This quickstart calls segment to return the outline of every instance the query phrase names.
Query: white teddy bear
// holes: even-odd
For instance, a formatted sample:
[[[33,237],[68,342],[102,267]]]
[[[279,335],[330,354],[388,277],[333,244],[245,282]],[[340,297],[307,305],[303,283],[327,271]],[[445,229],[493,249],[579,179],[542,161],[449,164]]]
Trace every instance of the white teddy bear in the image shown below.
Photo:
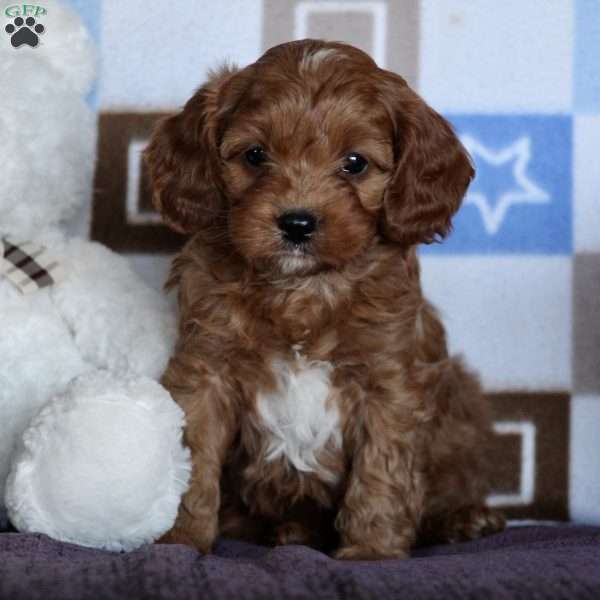
[[[95,143],[95,117],[85,100],[94,78],[94,47],[78,16],[56,1],[44,1],[42,44],[15,48],[5,38],[0,45],[0,240],[0,484],[0,522],[8,516],[18,530],[43,532],[55,538],[89,546],[128,550],[155,539],[171,527],[190,474],[189,454],[182,444],[183,413],[157,380],[166,365],[176,336],[175,315],[164,295],[147,287],[130,269],[125,259],[96,243],[68,236],[63,225],[79,212],[91,193]],[[36,280],[34,271],[48,274]]]

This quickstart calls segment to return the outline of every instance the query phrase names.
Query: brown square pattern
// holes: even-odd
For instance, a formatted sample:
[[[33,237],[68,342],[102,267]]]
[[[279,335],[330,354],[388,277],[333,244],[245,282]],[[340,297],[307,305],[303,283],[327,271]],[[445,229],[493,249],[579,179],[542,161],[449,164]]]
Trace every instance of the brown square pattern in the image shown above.
[[[566,520],[568,516],[568,473],[570,396],[565,393],[525,393],[499,393],[489,394],[494,416],[496,434],[493,441],[493,492],[490,503],[503,508],[509,518],[524,519]]]
[[[574,263],[573,310],[574,320],[574,348],[573,365],[574,393],[596,395],[600,394],[600,253],[575,254]]]
[[[113,249],[121,252],[154,253],[174,252],[182,246],[185,238],[169,229],[161,223],[159,214],[153,209],[151,195],[146,173],[141,157],[141,151],[147,142],[156,120],[164,115],[160,113],[118,113],[106,112],[99,115],[98,156],[94,185],[94,195],[92,211],[91,237]]]
[[[418,78],[419,2],[415,0],[360,1],[350,0],[331,2],[324,0],[264,0],[263,33],[263,48],[267,49],[275,45],[297,38],[318,38],[343,41],[367,51],[381,66],[401,74],[411,85],[416,87]]]

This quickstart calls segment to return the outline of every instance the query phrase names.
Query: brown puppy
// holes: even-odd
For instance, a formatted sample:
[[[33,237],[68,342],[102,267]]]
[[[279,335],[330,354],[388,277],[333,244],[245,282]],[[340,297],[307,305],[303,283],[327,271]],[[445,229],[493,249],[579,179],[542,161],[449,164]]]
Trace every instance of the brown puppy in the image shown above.
[[[179,286],[180,340],[162,381],[187,414],[186,442],[194,453],[192,482],[167,541],[188,543],[208,552],[218,533],[280,543],[307,543],[326,548],[335,543],[339,558],[368,559],[405,556],[416,540],[466,540],[503,528],[503,517],[485,507],[485,444],[490,432],[477,381],[447,350],[443,326],[421,292],[415,245],[445,237],[474,172],[470,160],[448,123],[424,103],[398,75],[379,69],[366,54],[345,44],[308,40],[277,46],[244,70],[224,69],[212,76],[178,114],[160,122],[145,155],[151,176],[156,205],[173,228],[194,234],[174,263],[168,286]]]

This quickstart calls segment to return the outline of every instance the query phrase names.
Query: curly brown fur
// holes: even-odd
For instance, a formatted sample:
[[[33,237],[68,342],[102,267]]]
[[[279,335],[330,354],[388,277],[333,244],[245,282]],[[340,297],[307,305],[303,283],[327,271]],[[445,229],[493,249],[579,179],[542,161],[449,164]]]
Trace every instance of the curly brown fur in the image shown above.
[[[145,154],[158,207],[172,227],[195,234],[175,260],[168,285],[179,287],[180,339],[162,381],[187,414],[185,440],[193,452],[194,474],[174,527],[164,540],[191,544],[208,552],[218,533],[274,543],[306,543],[325,548],[336,546],[340,559],[405,557],[416,540],[453,540],[471,538],[503,528],[503,518],[484,507],[486,441],[491,431],[477,380],[456,358],[448,356],[443,326],[421,292],[415,245],[445,237],[473,174],[471,161],[447,122],[424,103],[399,76],[380,69],[363,52],[343,44],[308,40],[277,46],[244,70],[225,69],[212,76],[179,113],[160,123]],[[277,221],[286,210],[307,210],[317,218],[317,229],[303,245],[286,242]],[[368,170],[356,176],[340,170],[351,151],[368,158]],[[245,153],[258,144],[264,149],[264,163],[252,166]]]

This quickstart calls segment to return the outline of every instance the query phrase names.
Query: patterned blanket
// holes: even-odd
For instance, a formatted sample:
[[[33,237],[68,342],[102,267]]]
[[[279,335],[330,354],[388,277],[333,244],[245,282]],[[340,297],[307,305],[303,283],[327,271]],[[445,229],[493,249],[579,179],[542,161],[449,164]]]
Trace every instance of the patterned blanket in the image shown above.
[[[382,65],[405,75],[427,100],[452,121],[477,165],[477,176],[455,223],[455,233],[442,245],[422,249],[424,289],[443,313],[453,351],[461,352],[480,373],[496,413],[496,469],[491,503],[505,507],[512,518],[572,519],[600,524],[600,440],[594,424],[600,422],[600,215],[599,203],[600,171],[595,163],[600,135],[600,62],[592,58],[600,46],[600,4],[591,0],[569,0],[547,3],[483,0],[394,0],[352,1],[256,0],[210,4],[209,9],[164,13],[140,1],[127,4],[134,13],[144,15],[144,27],[133,27],[109,1],[102,4],[100,46],[105,62],[99,93],[99,155],[91,236],[129,254],[149,280],[159,285],[167,260],[159,264],[157,254],[170,254],[183,243],[180,237],[161,226],[152,208],[139,153],[157,116],[182,104],[210,67],[228,58],[243,65],[254,60],[264,48],[295,37],[321,37],[350,41],[371,53]],[[160,33],[163,43],[148,46],[149,62],[137,60],[141,47]]]
[[[152,285],[161,285],[170,255],[181,245],[183,239],[162,226],[151,205],[140,154],[156,117],[180,106],[204,78],[208,69],[228,59],[243,65],[255,60],[267,46],[305,36],[345,40],[369,51],[381,65],[404,74],[432,106],[450,118],[476,162],[477,176],[455,223],[455,232],[445,244],[422,249],[424,287],[444,316],[453,350],[461,352],[479,372],[494,407],[496,466],[491,503],[505,507],[512,518],[568,519],[600,524],[600,251],[599,168],[597,159],[600,136],[600,4],[595,0],[563,0],[542,3],[532,0],[232,0],[208,3],[127,1],[71,0],[98,40],[101,70],[92,102],[98,111],[99,136],[95,194],[91,208],[91,237],[127,254]]]

